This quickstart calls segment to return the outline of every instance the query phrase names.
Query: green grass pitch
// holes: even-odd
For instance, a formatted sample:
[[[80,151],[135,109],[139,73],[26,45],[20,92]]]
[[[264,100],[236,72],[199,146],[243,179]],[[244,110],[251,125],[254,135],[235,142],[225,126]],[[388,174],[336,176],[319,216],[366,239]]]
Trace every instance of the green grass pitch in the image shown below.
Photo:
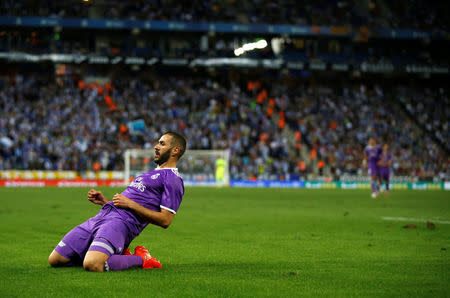
[[[160,259],[163,265],[162,270],[147,270],[135,269],[119,272],[96,273],[86,272],[81,268],[50,268],[47,262],[48,256],[54,247],[71,228],[97,213],[99,208],[86,200],[87,188],[1,188],[0,193],[0,297],[107,297],[254,296],[322,296],[359,297],[363,296],[446,297],[450,296],[450,224],[435,223],[436,227],[430,230],[423,222],[384,221],[382,216],[432,219],[436,221],[450,221],[450,192],[430,191],[393,190],[389,199],[371,199],[368,190],[250,189],[230,188],[187,188],[183,203],[171,227],[166,230],[150,225],[130,246],[146,245],[154,256]],[[103,188],[104,195],[111,197],[120,188]],[[418,229],[402,228],[407,224],[414,224]]]

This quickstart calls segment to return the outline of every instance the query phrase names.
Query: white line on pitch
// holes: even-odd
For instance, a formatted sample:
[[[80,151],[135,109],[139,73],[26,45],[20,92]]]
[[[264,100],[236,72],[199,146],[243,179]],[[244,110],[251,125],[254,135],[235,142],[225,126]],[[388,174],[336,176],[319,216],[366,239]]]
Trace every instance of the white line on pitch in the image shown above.
[[[445,224],[450,224],[450,221],[433,220],[429,220],[416,218],[396,217],[382,217],[383,220],[390,221],[410,221],[421,222],[425,222],[429,221],[434,223]]]

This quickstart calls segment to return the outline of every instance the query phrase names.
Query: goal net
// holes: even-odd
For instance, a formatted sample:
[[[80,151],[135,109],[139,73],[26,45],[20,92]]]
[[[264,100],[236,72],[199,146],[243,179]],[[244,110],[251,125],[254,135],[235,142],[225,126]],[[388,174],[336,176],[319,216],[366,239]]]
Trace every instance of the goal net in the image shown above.
[[[230,181],[229,170],[229,163],[230,155],[228,150],[187,150],[178,163],[177,167],[179,172],[183,178],[185,185],[204,186],[228,186]],[[124,153],[124,184],[126,185],[137,176],[147,171],[152,170],[158,166],[153,162],[154,153],[154,149],[127,149]]]

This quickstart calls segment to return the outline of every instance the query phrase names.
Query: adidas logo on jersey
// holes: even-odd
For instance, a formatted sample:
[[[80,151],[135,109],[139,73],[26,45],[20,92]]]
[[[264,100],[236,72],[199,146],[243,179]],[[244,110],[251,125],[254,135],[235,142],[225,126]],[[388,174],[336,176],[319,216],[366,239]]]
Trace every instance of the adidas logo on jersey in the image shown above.
[[[142,182],[143,178],[141,177],[136,178],[133,182],[131,182],[129,186],[132,187],[137,188],[139,191],[144,192],[146,188],[146,187]]]

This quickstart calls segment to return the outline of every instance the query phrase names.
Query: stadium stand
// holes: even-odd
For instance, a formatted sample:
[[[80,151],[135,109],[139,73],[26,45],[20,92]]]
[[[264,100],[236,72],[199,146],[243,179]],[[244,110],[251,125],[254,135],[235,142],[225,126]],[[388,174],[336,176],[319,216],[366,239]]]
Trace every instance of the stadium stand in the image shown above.
[[[191,149],[232,149],[231,175],[233,179],[294,179],[313,173],[338,177],[343,174],[362,175],[362,151],[369,135],[375,135],[392,146],[394,159],[393,170],[396,175],[423,177],[445,177],[449,170],[448,154],[430,139],[429,132],[422,130],[401,110],[401,106],[393,103],[393,95],[381,86],[367,86],[363,83],[335,88],[305,82],[294,88],[288,88],[283,79],[273,81],[267,93],[262,79],[258,89],[241,80],[216,80],[211,77],[195,76],[189,78],[173,76],[163,77],[151,74],[144,78],[121,77],[104,86],[84,84],[69,77],[52,79],[36,76],[16,76],[14,82],[4,82],[0,92],[2,120],[0,122],[1,158],[0,169],[17,169],[86,170],[95,169],[119,170],[123,167],[122,154],[126,148],[138,147],[151,148],[160,131],[180,130],[189,138]],[[289,131],[300,133],[307,148],[316,153],[308,157],[295,151],[295,146],[289,146]],[[145,122],[144,134],[132,134],[128,122],[142,118]],[[444,124],[436,123],[437,129],[436,134],[449,133]],[[415,98],[420,97],[426,90],[414,92]],[[302,162],[307,161],[307,169],[302,170]],[[440,96],[448,96],[442,88]],[[449,118],[435,118],[444,122]],[[443,108],[448,114],[448,106]]]
[[[232,154],[230,171],[232,179],[253,179],[284,180],[323,176],[339,179],[346,175],[363,175],[362,152],[369,136],[374,135],[391,145],[394,157],[393,174],[427,180],[448,180],[450,175],[449,91],[444,80],[448,75],[448,7],[444,2],[416,0],[401,3],[382,1],[313,1],[309,0],[251,1],[202,0],[186,1],[161,0],[145,1],[7,1],[0,2],[0,14],[6,25],[0,31],[0,103],[0,169],[123,170],[122,154],[125,149],[135,147],[150,148],[162,130],[180,130],[190,139],[190,149],[230,149]],[[191,28],[171,30],[148,28],[137,29],[127,22],[116,28],[106,27],[106,21],[91,30],[81,24],[68,26],[50,25],[51,20],[70,20],[66,18],[227,23],[232,24],[271,24],[306,25],[299,34],[283,34],[267,31],[260,34],[250,31],[197,31]],[[235,48],[262,38],[268,39],[268,46],[258,51],[249,51],[240,56],[244,60],[216,68],[205,63],[202,69],[193,63],[196,59],[235,58]],[[41,16],[36,26],[8,16]],[[143,132],[134,133],[131,122],[143,119]],[[166,58],[184,60],[177,66],[164,62]],[[143,59],[140,64],[126,63],[127,58]],[[381,27],[386,31],[370,30]]]
[[[334,89],[327,86],[321,86],[315,90],[299,90],[295,93],[301,95],[289,99],[290,106],[286,115],[289,122],[304,135],[305,141],[317,150],[317,160],[323,159],[329,167],[331,174],[360,174],[364,146],[368,136],[376,136],[380,142],[385,142],[389,144],[395,157],[393,165],[396,175],[434,177],[439,175],[443,176],[448,170],[448,158],[445,151],[430,138],[430,130],[426,131],[421,130],[402,110],[396,100],[397,93],[389,93],[389,88],[376,85],[372,86],[361,84],[341,87]],[[443,103],[448,102],[442,93],[437,101]],[[443,114],[448,111],[448,106],[438,113]],[[414,113],[413,117],[421,117]],[[436,134],[442,133],[436,129]],[[420,96],[421,92],[414,95]]]
[[[449,127],[450,123],[450,109],[449,111],[450,101],[447,92],[442,88],[436,89],[426,88],[421,90],[414,87],[399,86],[397,90],[396,96],[410,116],[417,121],[426,132],[428,134],[435,137],[440,144],[448,151],[450,151],[450,131]]]
[[[247,24],[256,24],[260,23],[275,24],[360,26],[395,28],[403,28],[433,30],[449,30],[448,17],[449,9],[445,2],[418,0],[403,2],[397,2],[378,0],[368,1],[292,0],[269,1],[265,0],[238,1],[220,0],[194,0],[190,1],[158,0],[147,1],[142,0],[129,2],[125,1],[75,1],[71,0],[57,1],[20,1],[4,0],[0,6],[0,15],[19,16],[36,16],[128,19],[199,22],[227,22]]]

